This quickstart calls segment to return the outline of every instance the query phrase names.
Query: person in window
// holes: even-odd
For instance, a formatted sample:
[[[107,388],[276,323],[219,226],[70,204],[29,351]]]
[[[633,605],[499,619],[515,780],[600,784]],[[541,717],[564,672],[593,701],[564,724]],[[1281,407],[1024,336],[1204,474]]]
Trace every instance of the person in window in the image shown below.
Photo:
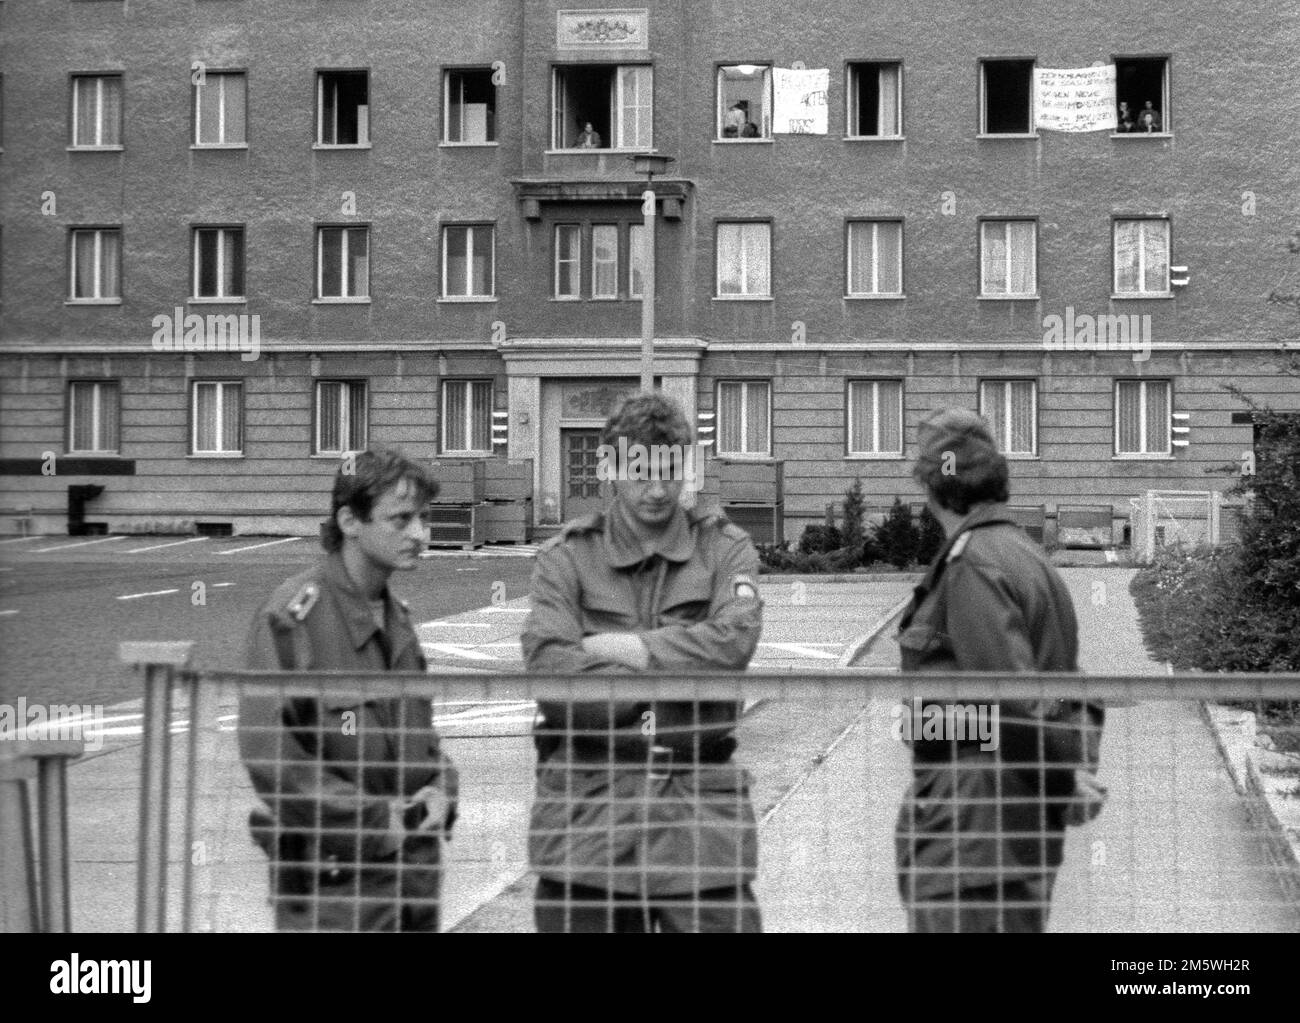
[[[1139,112],[1137,130],[1150,133],[1162,131],[1160,111],[1155,109],[1151,100],[1147,100],[1144,104],[1143,110]]]
[[[761,136],[758,128],[752,121],[746,120],[741,130],[741,137],[746,138],[756,138]]]
[[[730,138],[741,137],[743,129],[748,122],[747,105],[746,101],[740,101],[730,107],[725,115],[723,131],[723,137]]]
[[[1136,130],[1136,125],[1134,116],[1128,102],[1120,101],[1117,121],[1118,121],[1117,131],[1120,133],[1130,133]]]
[[[577,148],[589,149],[602,148],[602,140],[600,134],[594,130],[592,122],[588,121],[584,125],[584,130],[578,135],[576,144]]]

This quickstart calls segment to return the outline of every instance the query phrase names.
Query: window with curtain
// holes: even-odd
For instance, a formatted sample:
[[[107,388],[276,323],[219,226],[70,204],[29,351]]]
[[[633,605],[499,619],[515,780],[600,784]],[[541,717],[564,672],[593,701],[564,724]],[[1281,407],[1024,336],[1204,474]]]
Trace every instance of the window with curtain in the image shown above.
[[[69,453],[87,452],[115,453],[119,445],[119,384],[115,381],[74,381],[69,383],[69,404],[67,449]]]
[[[767,297],[771,295],[770,266],[771,225],[767,223],[718,223],[716,232],[717,246],[717,296]]]
[[[246,143],[246,74],[242,72],[224,72],[206,71],[194,88],[195,145],[237,145]]]
[[[592,227],[592,279],[591,290],[592,298],[618,298],[618,276],[619,233],[617,225],[599,224]]]
[[[344,381],[322,380],[316,383],[316,402],[314,432],[316,454],[342,454],[363,450],[367,447],[367,406],[366,385],[364,381]]]
[[[242,454],[242,384],[237,382],[219,381],[194,381],[192,385],[192,404],[191,451],[195,454]]]
[[[1117,294],[1163,294],[1169,292],[1169,221],[1162,219],[1126,219],[1114,221],[1114,289]]]
[[[895,137],[902,134],[901,119],[901,63],[862,62],[850,64],[847,112],[848,122],[846,134],[852,137]]]
[[[1171,433],[1170,382],[1154,380],[1116,381],[1115,449],[1117,454],[1169,454],[1171,450]]]
[[[207,298],[242,298],[244,294],[244,231],[240,228],[196,228],[194,232],[194,255],[193,296]]]
[[[368,298],[368,227],[319,227],[317,233],[317,298]]]
[[[555,229],[554,293],[557,298],[580,298],[581,264],[581,224],[556,224]]]
[[[902,380],[855,380],[849,382],[847,407],[848,427],[848,454],[855,455],[903,455]]]
[[[122,75],[77,75],[72,78],[72,146],[80,148],[91,148],[122,145]]]
[[[981,294],[988,296],[1006,296],[1033,295],[1036,291],[1036,223],[1031,220],[991,220],[981,222]]]
[[[855,296],[868,295],[901,294],[902,223],[898,221],[853,221],[848,224],[847,294]]]
[[[748,454],[750,455],[770,455],[770,381],[719,381],[717,395],[717,454],[722,455]]]
[[[491,297],[494,293],[494,227],[490,225],[448,226],[443,228],[443,297]]]
[[[72,231],[70,299],[88,301],[120,299],[121,268],[120,263],[121,237],[120,229],[80,229]]]
[[[987,380],[980,383],[980,413],[988,422],[1003,454],[1036,455],[1036,380]]]
[[[442,386],[442,452],[465,452],[488,453],[492,452],[492,380],[445,380]]]

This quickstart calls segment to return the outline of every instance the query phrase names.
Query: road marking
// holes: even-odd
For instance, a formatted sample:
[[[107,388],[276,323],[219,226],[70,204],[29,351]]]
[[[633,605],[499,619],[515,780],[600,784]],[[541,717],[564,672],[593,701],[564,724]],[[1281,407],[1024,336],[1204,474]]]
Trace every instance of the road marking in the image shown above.
[[[231,587],[237,585],[232,582],[222,582],[220,583],[215,583],[211,584],[212,588]]]
[[[8,609],[6,610],[0,610],[0,616],[5,616],[18,614],[20,612],[16,609]]]
[[[477,628],[486,629],[497,627],[489,623],[465,622],[454,622],[438,620],[434,620],[418,624],[418,628],[433,627],[446,627]]]
[[[524,607],[488,606],[480,609],[480,613],[527,613],[531,608]]]
[[[300,537],[290,537],[258,544],[217,552],[219,555],[226,555],[258,549],[274,545],[297,541],[301,539]]]
[[[25,537],[10,538],[8,539],[0,540],[0,544],[8,544],[24,542],[40,539],[47,539],[46,537],[40,536],[27,536]]]
[[[450,655],[457,656],[472,660],[497,660],[498,658],[471,648],[452,644],[429,642],[420,643],[423,648]]]
[[[765,646],[811,658],[828,659],[837,660],[839,655],[814,648],[809,644],[770,642],[760,642],[759,646]],[[843,644],[818,644],[838,647]]]
[[[206,536],[165,543],[131,550],[123,552],[125,554],[132,554],[146,552],[169,547],[197,542],[202,542],[211,538]]]
[[[38,549],[33,553],[42,553],[66,549],[107,542],[122,540],[127,537],[119,535],[120,536],[111,536],[89,541],[84,541],[68,544],[64,544],[52,547]]]
[[[173,594],[180,591],[177,589],[167,589],[160,591],[156,591],[118,596],[116,600],[129,600],[155,596]]]

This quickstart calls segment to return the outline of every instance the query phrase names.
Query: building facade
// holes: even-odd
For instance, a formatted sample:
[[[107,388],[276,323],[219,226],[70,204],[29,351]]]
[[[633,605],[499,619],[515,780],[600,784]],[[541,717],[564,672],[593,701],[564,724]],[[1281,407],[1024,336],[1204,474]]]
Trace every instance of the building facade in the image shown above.
[[[644,188],[631,157],[652,152],[674,160],[656,180],[656,377],[712,439],[699,500],[780,505],[779,531],[793,539],[859,476],[872,505],[916,498],[910,475],[916,422],[942,403],[979,408],[1013,460],[1013,504],[1045,507],[1110,506],[1117,524],[1146,490],[1223,490],[1253,445],[1250,415],[1226,383],[1277,409],[1300,410],[1300,384],[1284,371],[1299,345],[1295,309],[1266,299],[1297,275],[1286,241],[1300,223],[1300,167],[1290,126],[1300,121],[1300,13],[1284,6],[1265,17],[1241,0],[1138,7],[1107,1],[1072,10],[926,0],[924,12],[827,0],[785,4],[646,0],[636,8],[579,8],[548,0],[47,0],[0,3],[0,508],[49,533],[66,528],[69,486],[99,485],[85,519],[112,532],[314,533],[339,456],[370,443],[396,444],[418,458],[529,460],[537,532],[599,505],[594,437],[612,403],[638,386]],[[1038,109],[1088,103],[1088,91],[1056,92],[1035,70],[1114,68],[1116,128],[1078,132],[1035,129]],[[767,490],[729,490],[728,465],[769,465]],[[736,515],[758,531],[762,506]]]

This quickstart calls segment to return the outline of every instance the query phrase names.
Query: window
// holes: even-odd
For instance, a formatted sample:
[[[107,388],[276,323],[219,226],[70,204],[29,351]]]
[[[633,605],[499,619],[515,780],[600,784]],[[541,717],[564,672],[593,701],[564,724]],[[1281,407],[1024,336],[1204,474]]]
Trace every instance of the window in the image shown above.
[[[581,224],[556,224],[555,231],[555,298],[580,298],[581,263]]]
[[[1168,58],[1117,58],[1115,59],[1116,73],[1116,97],[1118,105],[1117,132],[1138,134],[1167,133],[1171,131],[1169,95]]]
[[[458,144],[484,144],[496,141],[496,88],[492,80],[493,72],[489,69],[446,70],[444,77],[445,94],[443,142]]]
[[[318,299],[355,299],[368,297],[368,272],[369,260],[367,227],[319,227],[317,233],[317,285],[316,294]]]
[[[67,449],[69,453],[83,452],[116,453],[119,446],[119,384],[115,381],[74,381],[69,383],[69,404]]]
[[[246,74],[242,72],[218,72],[206,71],[194,88],[195,146],[210,146],[242,145],[246,143]]]
[[[1036,455],[1036,380],[1015,380],[987,380],[981,382],[979,391],[980,413],[989,423],[1001,451],[1009,455]]]
[[[365,381],[322,380],[317,382],[315,392],[314,437],[314,453],[325,455],[341,455],[367,448],[367,392]]]
[[[466,226],[444,226],[443,231],[443,270],[442,291],[443,297],[462,297],[491,298],[494,293],[494,225],[470,225]]]
[[[852,296],[901,294],[902,225],[901,221],[851,221],[848,225],[848,241],[847,256],[848,294]]]
[[[200,298],[242,299],[244,295],[244,232],[242,228],[196,228],[194,232],[193,275],[193,296]]]
[[[71,269],[70,298],[74,301],[118,301],[121,296],[121,268],[120,264],[121,232],[115,228],[98,229],[76,229],[71,232]]]
[[[903,441],[902,380],[856,380],[849,382],[847,407],[848,425],[848,455],[889,455],[903,457]]]
[[[194,381],[192,385],[191,420],[191,452],[196,455],[242,455],[242,384],[238,382],[218,381]]]
[[[980,133],[992,135],[1021,135],[1033,133],[1032,112],[1032,100],[1033,60],[986,60],[981,63],[981,114]]]
[[[629,260],[628,295],[632,298],[643,298],[645,227],[644,223],[634,223],[629,225],[628,239],[629,251]]]
[[[770,383],[766,381],[719,381],[717,394],[718,426],[717,451],[719,455],[735,455],[742,454],[767,456],[770,452]]]
[[[1117,455],[1167,455],[1171,453],[1170,383],[1166,381],[1148,380],[1116,381],[1115,450]]]
[[[553,116],[552,149],[649,149],[653,147],[653,68],[643,65],[582,65],[555,68],[553,74]]]
[[[722,297],[767,297],[771,295],[770,267],[770,246],[771,224],[761,223],[718,223],[717,228],[717,296]]]
[[[743,65],[719,66],[717,82],[718,109],[717,139],[771,138],[772,78],[770,65]]]
[[[851,137],[896,137],[902,134],[901,121],[901,64],[893,63],[863,62],[850,64],[847,103],[847,135]]]
[[[619,230],[617,225],[599,224],[592,227],[592,262],[591,297],[595,299],[610,299],[618,297],[619,275]]]
[[[72,80],[72,146],[78,148],[120,147],[122,134],[122,75],[75,75]]]
[[[318,73],[318,121],[317,144],[324,146],[368,145],[370,141],[369,132],[368,71],[330,71]]]
[[[1169,221],[1162,219],[1129,219],[1114,221],[1114,291],[1118,295],[1167,294],[1170,289],[1169,274],[1170,252]]]
[[[492,411],[492,380],[445,380],[442,389],[442,449],[444,453],[490,453],[492,449],[491,415]]]
[[[981,222],[981,294],[987,296],[1033,296],[1036,291],[1036,223],[1031,220],[991,220]]]

